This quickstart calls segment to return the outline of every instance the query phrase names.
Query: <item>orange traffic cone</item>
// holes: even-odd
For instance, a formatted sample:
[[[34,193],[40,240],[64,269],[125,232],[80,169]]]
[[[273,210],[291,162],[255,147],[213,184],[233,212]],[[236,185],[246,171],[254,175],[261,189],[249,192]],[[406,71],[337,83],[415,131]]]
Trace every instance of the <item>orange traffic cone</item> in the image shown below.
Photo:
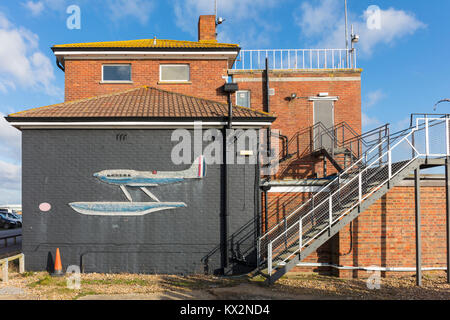
[[[62,266],[60,254],[59,248],[57,248],[56,253],[55,259],[54,272],[52,275],[53,276],[62,276],[64,275],[62,270]]]

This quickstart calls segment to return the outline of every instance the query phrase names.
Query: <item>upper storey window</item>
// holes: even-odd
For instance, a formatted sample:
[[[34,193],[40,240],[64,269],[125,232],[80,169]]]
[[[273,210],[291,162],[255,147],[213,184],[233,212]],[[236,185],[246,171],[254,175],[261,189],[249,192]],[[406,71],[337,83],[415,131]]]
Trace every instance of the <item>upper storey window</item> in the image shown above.
[[[130,82],[131,80],[131,64],[116,64],[112,65],[103,65],[102,68],[102,81],[105,82]]]
[[[190,80],[190,69],[188,64],[168,64],[164,65],[160,65],[160,81],[163,82],[189,82]]]

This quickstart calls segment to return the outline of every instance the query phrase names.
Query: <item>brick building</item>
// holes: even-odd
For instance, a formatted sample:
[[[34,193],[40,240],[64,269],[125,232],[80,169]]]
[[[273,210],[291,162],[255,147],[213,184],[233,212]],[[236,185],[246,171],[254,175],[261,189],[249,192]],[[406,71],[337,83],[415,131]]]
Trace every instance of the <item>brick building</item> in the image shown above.
[[[39,270],[51,267],[52,253],[60,247],[65,265],[81,264],[84,271],[181,273],[210,272],[236,273],[267,269],[274,281],[289,270],[314,270],[359,276],[365,267],[374,265],[388,270],[413,268],[415,259],[414,185],[408,180],[411,170],[446,165],[442,157],[450,155],[449,148],[444,152],[422,152],[412,136],[419,142],[421,134],[448,122],[447,118],[430,123],[416,116],[416,125],[398,134],[391,134],[387,125],[365,133],[361,126],[361,70],[356,67],[356,51],[343,49],[242,50],[238,45],[217,43],[215,16],[201,16],[198,25],[198,42],[155,39],[56,45],[52,48],[59,66],[65,73],[65,103],[10,114],[6,119],[23,132],[23,247],[28,269]],[[207,175],[191,175],[203,162],[175,164],[169,160],[177,143],[171,135],[176,128],[195,136],[193,128],[202,120],[202,135],[212,129],[223,133],[228,127],[258,130],[257,143],[238,148],[238,134],[222,149],[247,160],[250,155],[271,160],[269,164],[207,164]],[[441,196],[446,194],[444,180],[426,177],[422,190],[424,267],[442,269],[447,265],[446,229],[441,222],[446,221],[446,206]],[[412,157],[403,158],[397,144],[412,146]],[[155,205],[163,196],[172,202],[157,211]],[[191,161],[200,155],[192,150],[189,154]],[[147,189],[156,186],[156,196]],[[118,199],[129,200],[117,205]],[[167,179],[178,179],[171,185]]]

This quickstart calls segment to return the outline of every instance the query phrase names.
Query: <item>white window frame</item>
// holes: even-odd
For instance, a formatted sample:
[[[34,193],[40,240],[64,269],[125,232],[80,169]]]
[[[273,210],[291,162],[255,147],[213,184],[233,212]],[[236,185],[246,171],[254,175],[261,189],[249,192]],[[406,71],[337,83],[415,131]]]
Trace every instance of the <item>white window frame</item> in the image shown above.
[[[101,83],[132,83],[132,65],[131,63],[123,64],[109,64],[105,63],[107,64],[102,64],[101,73]],[[104,80],[104,66],[129,66],[130,68],[130,80]]]
[[[191,78],[190,77],[190,64],[183,64],[179,63],[181,64],[160,64],[159,69],[159,82],[166,83],[189,83]],[[187,66],[188,68],[188,79],[186,80],[162,80],[162,67],[173,67],[175,66]]]
[[[248,92],[249,101],[249,105],[248,108],[251,108],[251,90],[240,90],[236,91],[235,104],[238,105],[237,100],[238,102],[238,94],[241,92]]]

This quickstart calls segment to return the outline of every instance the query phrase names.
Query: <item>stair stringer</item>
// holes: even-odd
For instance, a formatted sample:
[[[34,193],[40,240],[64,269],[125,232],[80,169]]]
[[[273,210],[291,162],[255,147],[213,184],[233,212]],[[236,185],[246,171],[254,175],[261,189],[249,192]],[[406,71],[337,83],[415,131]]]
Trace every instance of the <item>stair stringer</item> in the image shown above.
[[[283,266],[278,267],[273,275],[267,275],[266,284],[272,284],[288,272],[313,252],[315,251],[327,241],[341,230],[383,196],[392,188],[396,186],[408,176],[412,170],[419,168],[421,164],[427,161],[424,159],[417,158],[413,160],[390,180],[385,183],[362,203],[354,208],[329,228],[314,240],[310,245],[306,247],[298,254],[297,254]]]

